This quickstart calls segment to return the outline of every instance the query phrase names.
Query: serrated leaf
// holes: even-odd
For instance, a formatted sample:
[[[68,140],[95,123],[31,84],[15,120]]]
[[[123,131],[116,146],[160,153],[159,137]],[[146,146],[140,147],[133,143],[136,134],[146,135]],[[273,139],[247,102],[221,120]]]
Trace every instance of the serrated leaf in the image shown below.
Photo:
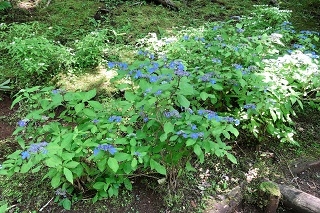
[[[58,173],[51,179],[51,185],[53,188],[57,188],[60,184],[61,179],[61,175],[62,174]]]
[[[119,166],[118,161],[114,158],[111,157],[109,158],[107,164],[108,162],[108,165],[115,174],[118,170],[119,168]]]
[[[63,171],[64,174],[67,180],[72,184],[73,184],[73,174],[72,173],[68,168],[64,168]]]
[[[178,94],[177,97],[177,99],[180,105],[185,108],[189,108],[190,104],[190,103],[186,98],[185,96]]]
[[[102,104],[97,101],[88,101],[89,105],[95,110],[102,110],[103,108]]]
[[[159,163],[152,159],[150,159],[150,165],[151,169],[154,169],[159,173],[163,175],[166,175],[166,168]]]
[[[232,162],[232,163],[237,164],[237,160],[234,155],[230,154],[231,153],[226,153],[227,158]]]
[[[129,91],[127,91],[126,90],[125,95],[126,100],[131,101],[135,101],[136,99],[136,97],[134,93]]]
[[[74,168],[78,166],[79,164],[79,162],[74,161],[70,161],[68,162],[64,165],[64,166],[68,168]]]
[[[94,90],[91,90],[85,93],[82,101],[84,102],[89,100],[96,96],[96,89],[92,89]]]
[[[62,203],[62,204],[64,208],[64,209],[69,210],[71,209],[71,201],[69,199],[65,198]]]
[[[165,133],[175,132],[174,131],[174,125],[170,122],[166,122],[164,125],[164,129]]]
[[[161,135],[159,139],[160,139],[161,142],[164,142],[167,138],[167,133],[165,133]]]
[[[94,118],[96,117],[96,113],[91,109],[85,108],[84,110],[83,108],[83,113],[89,117]]]
[[[205,92],[201,92],[200,94],[200,98],[203,100],[206,100],[209,96],[209,94]]]
[[[189,138],[186,142],[186,146],[190,146],[196,143],[196,140],[190,139]]]
[[[85,107],[84,103],[77,103],[79,104],[75,105],[74,109],[75,107],[75,111],[77,114],[84,109],[84,105]]]

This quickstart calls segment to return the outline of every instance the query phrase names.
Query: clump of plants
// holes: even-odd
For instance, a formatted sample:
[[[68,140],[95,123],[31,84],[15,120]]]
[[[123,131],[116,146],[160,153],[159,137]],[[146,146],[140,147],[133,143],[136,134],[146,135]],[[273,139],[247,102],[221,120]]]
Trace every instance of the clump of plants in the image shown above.
[[[291,117],[294,113],[293,107],[296,103],[302,107],[302,90],[317,87],[317,69],[303,74],[309,77],[302,83],[300,78],[290,79],[301,67],[307,70],[312,66],[318,66],[317,53],[304,53],[311,63],[300,62],[299,66],[294,66],[290,63],[281,69],[270,68],[270,62],[288,54],[287,47],[297,36],[288,25],[283,15],[284,20],[277,19],[273,26],[255,25],[252,29],[250,23],[255,23],[255,17],[212,23],[208,24],[201,29],[186,31],[177,34],[176,40],[166,40],[156,53],[151,50],[139,50],[136,60],[130,64],[123,62],[108,62],[108,68],[117,70],[118,74],[113,80],[122,95],[106,102],[96,100],[96,91],[78,92],[70,92],[50,87],[35,87],[21,90],[12,105],[19,103],[29,111],[19,122],[14,134],[21,148],[8,156],[6,161],[2,163],[0,174],[9,175],[16,173],[36,172],[47,169],[44,179],[49,179],[53,188],[57,190],[65,208],[70,209],[71,194],[89,189],[97,190],[93,201],[103,198],[118,195],[121,186],[132,190],[131,177],[153,171],[165,178],[171,187],[175,187],[179,176],[185,171],[194,171],[193,162],[203,163],[206,156],[216,156],[237,163],[237,159],[231,152],[233,141],[241,134],[253,135],[261,140],[265,137],[277,137],[282,142],[297,143],[293,138],[294,131],[291,127]],[[318,35],[312,32],[305,41],[305,47],[312,47],[311,42],[318,39]],[[271,10],[276,16],[278,11]],[[259,11],[253,14],[259,17]]]

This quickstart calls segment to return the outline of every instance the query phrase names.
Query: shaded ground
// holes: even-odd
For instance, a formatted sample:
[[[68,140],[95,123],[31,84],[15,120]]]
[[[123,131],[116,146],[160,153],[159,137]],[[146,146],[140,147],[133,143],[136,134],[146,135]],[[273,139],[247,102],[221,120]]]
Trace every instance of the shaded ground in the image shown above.
[[[0,140],[6,139],[7,138],[11,136],[13,131],[15,127],[9,124],[8,120],[14,113],[14,111],[10,109],[11,103],[11,99],[7,96],[3,96],[1,101],[1,98],[0,101]]]

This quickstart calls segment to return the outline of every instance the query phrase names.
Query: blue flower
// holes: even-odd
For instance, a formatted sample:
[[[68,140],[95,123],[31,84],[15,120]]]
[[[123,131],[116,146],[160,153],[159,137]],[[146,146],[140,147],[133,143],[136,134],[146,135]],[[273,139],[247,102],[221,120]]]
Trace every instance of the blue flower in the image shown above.
[[[114,155],[117,151],[117,150],[113,145],[107,144],[101,144],[99,145],[94,149],[93,154],[96,155],[98,154],[100,150],[104,151],[108,151],[111,155]]]
[[[26,159],[30,158],[30,153],[28,151],[24,151],[21,153],[22,159]]]
[[[158,96],[162,94],[162,90],[157,90],[159,91],[155,92],[155,95]]]
[[[215,63],[221,63],[221,60],[217,58],[212,58],[212,62]]]
[[[111,116],[109,119],[110,122],[121,122],[122,118],[121,116]]]
[[[192,123],[191,128],[192,130],[196,130],[197,128],[197,126],[193,124]]]
[[[219,25],[215,26],[211,29],[215,31],[219,29],[220,27],[221,29],[221,26],[217,26]]]
[[[256,109],[256,105],[254,104],[247,104],[242,107],[245,109]]]
[[[243,33],[244,31],[245,30],[241,28],[237,28],[236,31],[238,33]]]
[[[210,83],[214,85],[215,83],[216,85],[216,82],[213,78],[212,80],[211,78]]]
[[[95,119],[91,121],[95,124],[99,123],[99,120],[97,119]]]
[[[189,40],[190,37],[188,35],[184,35],[183,38],[185,40]]]
[[[119,68],[124,70],[128,69],[128,64],[126,63],[121,62],[119,63],[118,64]]]
[[[135,155],[139,157],[141,156],[141,153],[137,151],[135,151],[134,154]]]
[[[169,111],[165,111],[164,114],[164,116],[168,118],[173,117],[180,118],[181,116],[178,111],[174,109],[174,110]]]
[[[180,131],[176,132],[177,135],[181,135],[185,132],[182,130],[178,130]]]
[[[190,73],[181,69],[179,69],[175,71],[174,74],[180,76],[189,76],[190,74]]]
[[[242,69],[244,67],[242,66],[243,65],[237,64],[232,65],[236,68],[234,69]]]
[[[234,123],[237,127],[240,123],[240,120],[236,119],[235,118]]]
[[[149,118],[145,116],[144,118],[143,116],[143,120],[145,123],[149,121]]]
[[[297,49],[305,48],[304,47],[304,46],[300,44],[293,44],[293,47]]]
[[[158,80],[158,76],[152,75],[153,76],[149,76],[149,79],[150,83],[153,83],[157,81]]]
[[[25,127],[27,125],[28,121],[29,120],[24,119],[19,121],[18,122],[19,127]]]
[[[108,66],[109,68],[113,68],[118,64],[115,62],[108,62]]]
[[[52,89],[52,94],[59,94],[60,93],[60,89],[54,89],[53,91]]]
[[[190,136],[190,138],[195,139],[197,139],[199,137],[198,133],[191,133]]]
[[[188,134],[184,133],[182,134],[183,138],[188,138]]]
[[[135,76],[133,77],[137,79],[142,77],[143,75],[141,71],[142,70],[137,70]]]

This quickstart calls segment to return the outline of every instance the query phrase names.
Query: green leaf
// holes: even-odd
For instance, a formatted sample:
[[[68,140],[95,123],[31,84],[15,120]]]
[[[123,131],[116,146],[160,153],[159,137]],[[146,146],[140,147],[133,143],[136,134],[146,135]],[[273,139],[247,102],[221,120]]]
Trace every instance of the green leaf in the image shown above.
[[[188,160],[185,167],[187,171],[191,171],[196,172],[197,170],[193,167],[189,161]]]
[[[83,113],[89,117],[94,118],[96,118],[96,113],[91,109],[85,108],[84,110],[83,108]]]
[[[71,209],[71,201],[69,199],[65,198],[62,202],[62,204],[64,208],[64,209],[69,210]]]
[[[126,100],[131,101],[135,101],[136,99],[136,97],[134,93],[129,91],[127,91],[126,90],[125,95]]]
[[[27,161],[29,162],[23,164],[21,167],[20,173],[21,172],[22,173],[26,173],[31,169],[33,165],[31,161]]]
[[[208,97],[209,96],[208,93],[204,92],[202,92],[200,93],[200,97],[202,100],[206,100]]]
[[[232,124],[229,124],[226,129],[226,130],[230,132],[237,137],[238,137],[239,133],[239,132],[235,127],[234,128]]]
[[[68,162],[64,165],[64,166],[68,168],[74,168],[78,166],[79,164],[79,162],[74,161],[70,161]]]
[[[237,160],[234,155],[230,154],[231,153],[226,153],[227,158],[232,162],[232,163],[237,164]]]
[[[166,122],[164,125],[164,129],[165,133],[175,132],[174,131],[174,125],[170,123],[172,122]]]
[[[119,166],[118,161],[114,158],[110,157],[108,160],[108,165],[115,174],[118,170],[119,168]]]
[[[189,138],[186,142],[186,146],[190,146],[196,143],[196,140],[190,139]]]
[[[84,102],[89,100],[96,96],[96,89],[92,89],[94,90],[91,90],[85,93],[83,98],[82,101]]]
[[[182,78],[180,83],[179,86],[180,91],[178,92],[182,95],[193,95],[194,93],[194,89],[192,85],[187,82],[188,79],[186,78]]]
[[[7,202],[6,204],[0,206],[0,211],[1,213],[5,213],[7,210],[8,206]],[[1,2],[0,1],[0,3],[1,3]],[[0,7],[0,9],[1,9],[1,8]]]
[[[103,182],[95,182],[93,186],[93,188],[99,191],[104,189],[104,186],[107,184]]]
[[[177,99],[180,105],[185,108],[189,108],[190,104],[190,103],[185,97],[185,96],[178,94],[177,97]]]
[[[166,168],[159,163],[152,159],[150,159],[150,165],[151,169],[154,169],[159,173],[163,175],[166,175]]]
[[[95,110],[103,110],[103,105],[97,101],[88,101],[89,105]]]
[[[133,158],[131,163],[131,167],[134,168],[136,168],[137,164],[137,159],[135,158]]]
[[[61,180],[61,174],[58,172],[51,180],[51,185],[53,188],[57,188],[60,184]]]
[[[72,173],[68,168],[64,168],[63,171],[64,174],[67,180],[72,184],[73,184],[73,174]]]
[[[84,109],[84,105],[85,107],[84,103],[77,103],[79,104],[75,105],[74,109],[75,107],[75,111],[77,114]]]
[[[159,139],[160,139],[161,142],[164,142],[167,138],[167,136],[168,138],[167,133],[165,133],[161,135]]]
[[[223,89],[223,88],[221,84],[215,84],[212,86],[215,90],[222,91]]]

